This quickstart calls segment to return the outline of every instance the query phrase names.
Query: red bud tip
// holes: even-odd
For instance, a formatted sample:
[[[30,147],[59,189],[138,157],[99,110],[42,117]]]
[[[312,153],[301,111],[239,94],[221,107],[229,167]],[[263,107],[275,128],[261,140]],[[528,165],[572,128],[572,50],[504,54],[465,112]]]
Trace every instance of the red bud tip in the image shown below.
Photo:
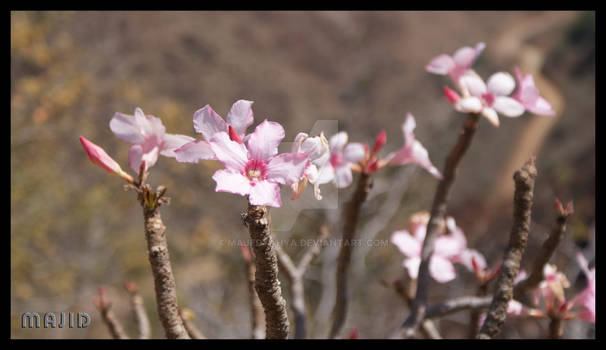
[[[443,89],[444,94],[446,98],[451,104],[455,104],[456,103],[460,100],[460,96],[453,90],[445,86]]]
[[[376,137],[372,153],[375,154],[386,144],[386,134],[385,130],[382,130]]]
[[[138,290],[136,283],[131,281],[128,281],[124,282],[124,288],[130,293],[132,293],[137,292],[137,288]]]
[[[359,332],[358,328],[354,328],[351,332],[349,338],[350,339],[359,339]]]
[[[375,160],[370,163],[367,167],[366,172],[367,174],[371,174],[377,171],[379,168],[378,160],[375,159]]]
[[[231,140],[236,142],[240,144],[242,144],[242,141],[237,133],[233,127],[230,124],[228,128],[229,132],[229,136]]]

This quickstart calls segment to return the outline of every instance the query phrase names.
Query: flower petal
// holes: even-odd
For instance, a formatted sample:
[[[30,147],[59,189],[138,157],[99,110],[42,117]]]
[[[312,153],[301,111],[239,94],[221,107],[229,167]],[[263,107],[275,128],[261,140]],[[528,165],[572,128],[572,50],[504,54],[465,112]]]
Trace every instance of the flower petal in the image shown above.
[[[203,140],[196,140],[185,144],[179,148],[174,151],[176,156],[176,160],[180,162],[193,163],[197,163],[201,160],[215,160],[217,159],[209,143]]]
[[[262,160],[268,160],[278,153],[278,146],[285,136],[284,128],[278,123],[265,120],[257,126],[255,130],[250,136],[247,144],[251,159]]]
[[[417,240],[415,237],[411,236],[407,230],[403,230],[399,231],[395,231],[391,237],[391,242],[398,247],[398,248],[407,258],[420,257],[421,255],[421,247],[422,241]]]
[[[303,175],[307,167],[310,163],[309,158],[307,154],[284,153],[270,159],[266,168],[266,176],[269,181],[281,184],[289,185],[300,180]]]
[[[413,143],[415,139],[414,132],[413,132],[416,127],[416,122],[413,115],[409,112],[405,121],[402,125],[403,136],[404,138],[404,143],[405,145],[409,145]]]
[[[244,196],[249,194],[252,187],[251,187],[249,179],[243,175],[239,173],[223,169],[220,169],[215,172],[212,178],[216,183],[216,192],[226,192],[230,193],[237,194]]]
[[[476,97],[469,97],[467,98],[463,98],[456,103],[455,105],[455,109],[460,112],[465,113],[480,113],[483,107],[480,99]]]
[[[482,115],[487,118],[490,123],[494,125],[492,126],[498,127],[499,125],[499,120],[498,115],[494,109],[488,107],[484,107],[481,112]]]
[[[343,159],[347,162],[352,163],[356,163],[360,161],[365,155],[366,150],[363,144],[359,143],[348,143],[343,150]]]
[[[543,98],[542,97],[538,97],[534,102],[532,105],[525,105],[526,108],[531,112],[538,115],[554,116],[557,113],[553,109],[550,103]]]
[[[195,139],[189,136],[177,134],[165,134],[163,138],[161,151],[160,154],[164,156],[171,157],[176,157],[175,150],[190,142],[195,141]]]
[[[233,127],[240,137],[244,137],[246,133],[246,129],[252,124],[254,119],[254,115],[251,107],[254,102],[246,100],[237,100],[232,106],[230,110],[227,115],[226,119],[227,123]]]
[[[280,207],[282,203],[280,195],[280,189],[278,184],[267,181],[260,181],[255,183],[251,188],[250,192],[249,199],[250,204],[255,205],[263,205],[275,207]]]
[[[406,268],[411,279],[417,279],[418,275],[419,268],[421,260],[419,257],[414,258],[405,259],[403,263],[403,264]]]
[[[487,87],[483,80],[478,76],[474,74],[465,74],[460,78],[460,82],[463,87],[468,90],[471,95],[477,97],[481,97],[487,91]]]
[[[453,264],[448,260],[437,255],[433,255],[430,259],[429,266],[429,270],[430,274],[436,281],[440,283],[444,283],[448,282],[452,280],[456,277],[456,272]]]
[[[425,68],[428,72],[441,75],[445,75],[449,73],[455,66],[455,62],[451,56],[443,54],[432,59],[429,63]]]
[[[499,96],[495,98],[493,106],[494,109],[500,113],[508,117],[516,117],[520,116],[524,113],[525,109],[523,105],[515,99],[508,97]]]
[[[482,270],[486,269],[487,265],[485,258],[479,251],[472,249],[467,249],[460,254],[457,262],[465,266],[468,270],[473,272],[474,268],[472,260],[476,260],[476,265]]]
[[[351,169],[348,163],[343,166],[337,167],[335,170],[335,177],[334,181],[337,188],[344,188],[348,186],[352,183],[353,179],[353,177]]]
[[[318,178],[316,182],[319,184],[325,184],[331,182],[335,179],[335,169],[329,164],[325,164],[325,166],[324,166],[319,169],[319,173]]]
[[[506,96],[512,93],[515,87],[515,81],[513,77],[509,73],[503,72],[499,72],[494,74],[489,78],[487,83],[487,87],[490,92],[496,96]]]
[[[113,158],[108,155],[104,149],[90,141],[82,136],[80,136],[80,140],[85,151],[90,161],[103,169],[107,172],[111,174],[119,174],[123,173],[123,172],[120,166]]]
[[[476,49],[466,46],[459,49],[454,53],[453,58],[456,65],[465,68],[469,68],[473,63],[476,57]]]
[[[434,255],[442,257],[446,259],[452,259],[458,256],[465,251],[465,246],[461,244],[460,240],[459,240],[451,235],[444,235],[439,237],[435,240],[434,251]]]
[[[331,154],[333,154],[339,152],[344,148],[348,141],[348,134],[344,131],[342,131],[332,136],[329,140],[329,146]]]
[[[143,153],[143,149],[141,145],[137,144],[136,144],[132,146],[131,146],[128,153],[128,157],[129,165],[133,171],[137,174],[139,174],[140,166]]]
[[[134,144],[143,142],[143,137],[141,133],[140,128],[133,116],[127,115],[120,113],[115,113],[110,122],[109,126],[113,133],[119,138],[127,142]]]
[[[221,132],[216,134],[209,142],[211,148],[216,157],[227,169],[238,172],[243,171],[248,161],[247,150],[244,145],[231,140],[226,132]]]
[[[194,128],[196,132],[201,133],[206,141],[210,141],[215,134],[221,132],[228,132],[228,126],[226,122],[213,110],[211,106],[207,104],[207,105],[200,109],[195,112],[193,118]]]

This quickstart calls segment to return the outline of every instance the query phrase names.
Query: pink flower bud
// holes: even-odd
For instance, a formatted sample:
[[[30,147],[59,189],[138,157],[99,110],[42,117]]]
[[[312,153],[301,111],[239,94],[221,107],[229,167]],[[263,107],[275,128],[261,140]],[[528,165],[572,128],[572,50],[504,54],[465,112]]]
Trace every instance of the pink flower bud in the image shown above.
[[[574,213],[572,201],[568,202],[566,208],[564,208],[561,202],[557,197],[555,200],[555,201],[559,216],[568,216]]]
[[[242,244],[241,246],[240,244],[241,253],[243,257],[243,258],[247,263],[251,261],[251,254],[248,247],[246,245]]]
[[[359,339],[359,332],[358,328],[354,328],[351,332],[349,338],[350,339]]]
[[[461,99],[459,95],[453,90],[445,86],[443,89],[444,94],[446,98],[451,104],[455,104],[456,103]]]
[[[229,132],[229,136],[231,140],[236,142],[240,144],[242,144],[242,141],[237,133],[233,127],[230,124],[228,128]]]
[[[112,158],[99,146],[93,143],[82,136],[80,136],[80,140],[84,149],[92,163],[96,164],[107,172],[111,174],[117,174],[128,182],[133,183],[133,178],[122,170],[118,163]]]
[[[376,137],[373,149],[372,154],[376,154],[386,143],[386,134],[385,130],[382,130]]]

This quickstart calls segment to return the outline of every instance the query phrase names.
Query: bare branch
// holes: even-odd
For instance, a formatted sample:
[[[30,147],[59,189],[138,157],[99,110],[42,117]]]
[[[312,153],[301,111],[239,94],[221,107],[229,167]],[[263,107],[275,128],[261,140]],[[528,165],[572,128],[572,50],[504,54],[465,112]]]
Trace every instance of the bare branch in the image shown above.
[[[428,297],[428,289],[430,280],[429,269],[429,261],[432,254],[435,241],[443,229],[447,206],[452,186],[455,180],[461,160],[470,145],[478,125],[478,120],[479,116],[476,114],[470,114],[466,119],[455,146],[450,152],[446,159],[443,174],[443,178],[439,183],[433,201],[430,218],[422,248],[422,258],[419,269],[418,278],[418,285],[415,298],[413,302],[412,312],[402,325],[403,333],[406,337],[412,336],[423,318],[426,310]]]
[[[184,309],[179,309],[179,314],[183,322],[185,328],[187,332],[191,339],[207,339],[203,334],[197,327],[193,321],[194,315],[192,311],[188,309],[182,310]]]
[[[562,240],[566,230],[567,218],[573,213],[572,202],[569,202],[565,210],[558,199],[556,200],[556,206],[558,210],[558,214],[556,218],[555,224],[552,229],[549,236],[543,244],[539,253],[535,258],[530,275],[525,279],[516,284],[514,291],[514,299],[520,301],[524,301],[526,293],[530,290],[536,288],[543,279],[543,271],[545,264],[547,264],[558,246]]]
[[[105,294],[105,290],[102,286],[99,289],[99,299],[95,298],[92,300],[101,314],[103,322],[105,323],[113,339],[128,339],[128,337],[124,331],[123,327],[115,317],[111,309],[112,304],[106,300]]]
[[[124,287],[130,295],[130,299],[133,310],[134,317],[136,322],[139,335],[139,339],[149,339],[151,334],[150,322],[144,305],[144,301],[142,297],[138,292],[138,288],[135,282],[125,282]]]
[[[514,280],[518,273],[522,256],[526,246],[531,222],[531,210],[533,199],[533,194],[535,179],[537,172],[535,165],[535,158],[531,157],[521,169],[514,174],[515,188],[513,218],[513,225],[511,231],[509,243],[504,255],[503,262],[497,282],[494,296],[492,301],[485,321],[481,328],[477,338],[482,339],[488,339],[493,338],[499,333],[507,315],[506,313],[509,301],[513,298],[513,294]]]
[[[342,243],[337,262],[336,281],[336,302],[332,312],[333,322],[328,338],[334,338],[338,336],[345,322],[348,300],[348,291],[347,287],[348,275],[348,270],[351,262],[352,244],[352,240],[354,239],[361,206],[366,199],[372,186],[372,180],[369,174],[361,172],[359,176],[356,189],[351,200],[347,205],[343,214],[343,235]]]

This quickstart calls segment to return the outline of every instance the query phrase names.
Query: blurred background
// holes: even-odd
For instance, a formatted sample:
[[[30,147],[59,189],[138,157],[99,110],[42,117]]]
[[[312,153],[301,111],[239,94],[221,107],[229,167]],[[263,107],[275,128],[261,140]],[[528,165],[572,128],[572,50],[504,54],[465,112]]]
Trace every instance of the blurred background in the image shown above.
[[[469,246],[483,252],[491,266],[497,264],[508,241],[512,215],[513,173],[531,155],[537,155],[538,178],[536,183],[532,230],[523,264],[527,270],[556,217],[554,198],[574,202],[575,213],[570,219],[565,239],[552,259],[572,282],[566,296],[573,296],[585,286],[573,256],[580,250],[590,262],[595,258],[595,12],[11,12],[11,338],[110,338],[92,301],[99,286],[105,286],[115,314],[132,337],[136,334],[124,281],[138,282],[152,323],[153,337],[164,337],[157,313],[142,224],[142,212],[133,192],[124,192],[120,178],[109,175],[90,163],[77,138],[82,135],[103,147],[127,170],[128,144],[115,138],[107,125],[115,111],[132,114],[136,106],[162,119],[168,132],[195,136],[192,121],[194,111],[209,103],[223,118],[237,99],[254,100],[255,125],[266,118],[284,124],[288,142],[300,131],[309,131],[316,120],[338,120],[339,129],[349,132],[351,141],[372,142],[377,133],[386,128],[388,141],[384,154],[402,147],[401,125],[407,112],[413,113],[417,121],[416,137],[426,146],[433,162],[441,170],[448,151],[453,146],[465,116],[455,112],[442,95],[442,86],[451,84],[448,78],[425,73],[424,67],[434,56],[485,41],[487,47],[473,67],[484,78],[497,71],[513,72],[514,65],[533,74],[542,93],[558,112],[556,118],[527,114],[518,119],[501,118],[501,126],[495,129],[484,118],[460,169],[448,209],[467,236]],[[248,338],[251,330],[243,261],[239,248],[218,243],[225,239],[245,239],[249,236],[239,217],[247,202],[240,196],[214,192],[213,173],[220,165],[209,160],[192,166],[162,156],[153,168],[149,180],[152,185],[166,184],[172,203],[162,209],[180,305],[193,311],[195,323],[208,338]],[[343,335],[358,327],[361,338],[384,338],[408,316],[408,306],[383,281],[390,282],[403,276],[403,255],[391,243],[354,250],[350,281],[351,302]],[[381,170],[363,210],[357,237],[387,242],[393,231],[406,228],[411,213],[430,208],[437,181],[427,173],[412,165]],[[326,338],[334,299],[335,247],[327,247],[314,262],[305,277],[309,338]],[[20,329],[22,312],[87,312],[94,320],[87,329]],[[276,232],[277,239],[314,237],[320,224],[331,226],[332,238],[340,238],[339,209],[302,211],[289,231]],[[446,285],[431,284],[431,303],[475,293],[475,277],[458,265],[458,278]],[[548,320],[507,320],[502,336],[508,338],[544,338],[548,333]],[[464,311],[437,321],[443,338],[465,337],[470,315]],[[574,320],[565,323],[564,338],[594,337],[593,325]],[[340,205],[351,197],[352,187],[338,191]],[[296,259],[300,258],[300,247],[286,249]],[[288,280],[282,279],[286,300]]]

